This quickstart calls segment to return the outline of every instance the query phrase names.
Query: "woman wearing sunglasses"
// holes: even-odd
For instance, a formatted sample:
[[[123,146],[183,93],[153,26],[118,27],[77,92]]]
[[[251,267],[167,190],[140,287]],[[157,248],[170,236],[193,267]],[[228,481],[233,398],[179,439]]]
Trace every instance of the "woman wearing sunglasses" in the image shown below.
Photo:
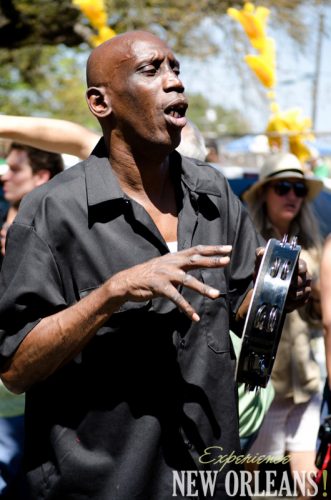
[[[270,156],[262,167],[258,181],[243,194],[243,198],[247,205],[258,229],[265,239],[273,238],[282,239],[284,235],[297,236],[302,249],[301,256],[306,261],[314,282],[310,304],[287,315],[282,334],[272,374],[272,381],[275,391],[275,397],[265,418],[256,440],[250,450],[252,454],[257,453],[275,457],[290,456],[290,467],[292,472],[314,472],[316,440],[319,426],[321,393],[321,378],[319,366],[314,358],[311,346],[311,339],[318,329],[322,339],[320,305],[318,285],[318,272],[321,254],[321,238],[316,220],[309,202],[323,189],[323,182],[305,175],[302,165],[295,155],[285,153],[278,153]]]

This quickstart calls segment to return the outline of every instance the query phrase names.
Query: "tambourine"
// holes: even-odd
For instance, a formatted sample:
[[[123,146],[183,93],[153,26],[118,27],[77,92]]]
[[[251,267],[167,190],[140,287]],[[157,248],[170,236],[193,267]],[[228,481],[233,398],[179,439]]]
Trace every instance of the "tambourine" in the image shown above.
[[[283,240],[269,239],[260,266],[256,280],[251,301],[245,322],[240,352],[238,358],[236,372],[236,381],[245,384],[246,389],[251,390],[266,386],[270,378],[285,318],[285,304],[291,281],[299,256],[301,248],[297,243],[297,238],[293,237],[289,243],[285,235]]]

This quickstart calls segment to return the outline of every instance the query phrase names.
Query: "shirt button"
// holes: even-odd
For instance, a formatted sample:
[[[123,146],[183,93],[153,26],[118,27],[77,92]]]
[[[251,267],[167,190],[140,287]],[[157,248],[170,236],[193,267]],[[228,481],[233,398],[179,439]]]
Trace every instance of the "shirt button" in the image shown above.
[[[179,344],[180,346],[180,348],[184,349],[185,345],[185,341],[186,340],[182,339]]]
[[[193,446],[191,442],[187,441],[185,443],[186,448],[190,450],[190,448],[191,450]]]

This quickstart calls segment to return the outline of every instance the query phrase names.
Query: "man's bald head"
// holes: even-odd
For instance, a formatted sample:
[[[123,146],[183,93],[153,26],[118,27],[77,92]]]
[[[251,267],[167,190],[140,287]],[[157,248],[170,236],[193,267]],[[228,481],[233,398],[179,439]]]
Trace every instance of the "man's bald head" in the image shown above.
[[[115,148],[115,136],[120,144],[143,150],[146,154],[146,145],[155,147],[159,151],[169,152],[177,146],[180,140],[180,132],[186,122],[185,115],[187,104],[184,94],[184,87],[179,77],[180,70],[178,61],[172,51],[165,42],[150,32],[142,31],[131,31],[117,36],[104,43],[93,50],[87,64],[87,80],[88,88],[86,94],[89,108],[93,115],[99,120],[107,143],[112,135],[111,145]]]
[[[132,31],[117,35],[95,48],[90,55],[87,62],[86,75],[88,87],[95,87],[108,85],[112,77],[112,73],[116,70],[117,66],[122,63],[131,56],[131,52],[132,44],[138,41],[160,43],[160,38],[149,32],[137,30],[138,31]]]

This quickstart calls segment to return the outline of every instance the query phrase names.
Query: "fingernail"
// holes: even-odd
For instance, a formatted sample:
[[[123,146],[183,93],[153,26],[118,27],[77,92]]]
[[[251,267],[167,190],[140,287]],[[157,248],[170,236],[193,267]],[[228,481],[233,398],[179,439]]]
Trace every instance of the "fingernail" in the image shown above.
[[[214,289],[210,289],[208,293],[208,295],[212,298],[216,298],[221,294],[220,290]]]
[[[196,322],[200,321],[200,318],[198,314],[196,313],[194,313],[192,317],[192,320]]]
[[[230,251],[232,250],[232,246],[230,245],[222,245],[221,247],[223,251]]]

